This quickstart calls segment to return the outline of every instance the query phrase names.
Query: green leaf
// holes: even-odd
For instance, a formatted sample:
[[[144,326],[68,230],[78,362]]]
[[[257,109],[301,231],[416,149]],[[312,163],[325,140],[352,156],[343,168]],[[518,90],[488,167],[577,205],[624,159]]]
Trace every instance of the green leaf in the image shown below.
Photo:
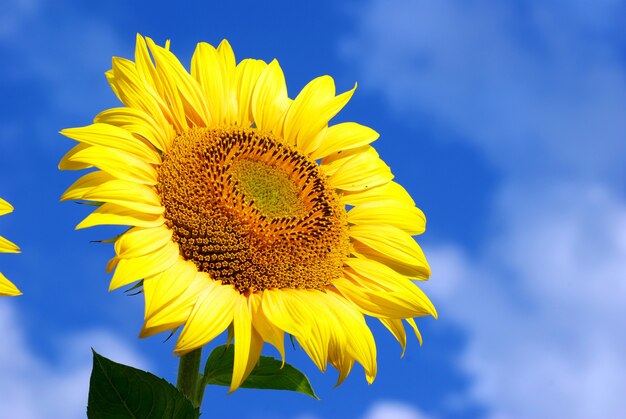
[[[199,409],[194,407],[190,401],[172,385],[163,379],[152,374],[132,367],[116,363],[98,354],[93,349],[93,367],[91,376],[87,410],[87,417],[95,419],[103,418],[111,419],[134,418],[166,418],[197,419],[199,415]]]
[[[294,391],[302,393],[318,399],[308,379],[304,374],[294,367],[286,363],[283,365],[282,361],[271,357],[261,356],[259,361],[247,379],[242,383],[241,387],[245,388],[285,390]],[[205,373],[203,379],[204,384],[208,384],[226,386],[230,386],[234,362],[234,345],[223,345],[214,349],[209,356],[205,368]]]

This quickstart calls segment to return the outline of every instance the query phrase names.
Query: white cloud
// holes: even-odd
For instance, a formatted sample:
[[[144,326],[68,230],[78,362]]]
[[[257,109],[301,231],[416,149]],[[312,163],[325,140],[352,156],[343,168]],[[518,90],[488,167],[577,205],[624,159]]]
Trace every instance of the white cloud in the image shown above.
[[[572,191],[562,185],[554,185],[546,191],[535,193],[510,189],[500,199],[500,213],[504,218],[500,233],[490,241],[478,258],[472,260],[460,249],[450,245],[428,250],[434,274],[428,289],[439,302],[441,317],[461,324],[469,333],[468,347],[460,363],[474,380],[470,396],[492,409],[492,417],[566,417],[570,418],[617,417],[626,410],[626,401],[617,390],[626,386],[626,357],[621,348],[626,347],[626,332],[622,324],[626,314],[626,205],[601,186],[593,185]]]
[[[494,1],[446,2],[374,0],[360,11],[357,32],[343,44],[343,51],[361,65],[363,84],[380,92],[394,108],[413,116],[426,116],[447,131],[442,137],[468,141],[488,156],[502,175],[482,244],[468,252],[456,243],[444,243],[427,251],[434,272],[432,281],[425,286],[437,303],[442,321],[454,321],[467,331],[468,341],[459,363],[472,381],[465,399],[483,404],[492,418],[621,417],[626,410],[626,402],[619,390],[626,387],[626,332],[622,324],[626,314],[626,206],[623,189],[626,128],[626,69],[613,33],[620,28],[619,18],[626,7],[622,2],[541,2],[503,3]]]
[[[96,330],[60,337],[57,348],[58,360],[51,362],[41,357],[28,341],[25,335],[25,330],[15,306],[5,298],[0,304],[0,329],[2,336],[0,349],[0,416],[9,418],[32,419],[44,419],[54,417],[71,419],[85,418],[86,411],[88,388],[91,369],[91,347],[95,348],[98,352],[116,361],[142,369],[148,369],[147,361],[111,333],[104,330]]]
[[[393,401],[378,401],[370,407],[363,417],[362,419],[431,419],[431,416],[425,414],[415,407],[405,403]]]
[[[438,121],[449,134],[477,145],[485,151],[493,163],[504,170],[526,177],[535,172],[542,177],[546,169],[567,171],[576,175],[602,175],[607,179],[623,171],[623,157],[626,153],[626,75],[619,43],[611,42],[610,33],[620,28],[623,5],[615,1],[593,2],[526,2],[522,4],[492,1],[462,1],[440,2],[404,0],[389,1],[375,0],[360,11],[359,26],[355,35],[345,41],[342,49],[352,62],[360,63],[362,87],[377,89],[396,110],[428,116],[430,121]]]

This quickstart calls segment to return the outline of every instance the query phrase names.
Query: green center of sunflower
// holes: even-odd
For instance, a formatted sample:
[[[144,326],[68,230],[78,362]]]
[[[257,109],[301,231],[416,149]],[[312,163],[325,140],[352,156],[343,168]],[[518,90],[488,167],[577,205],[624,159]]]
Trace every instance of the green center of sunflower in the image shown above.
[[[302,215],[304,208],[299,196],[297,184],[286,170],[257,160],[239,160],[233,166],[231,171],[237,184],[237,189],[249,200],[249,204],[255,205],[262,214],[270,218],[293,217]]]
[[[226,129],[194,128],[176,138],[158,170],[159,180],[157,187],[165,211],[164,216],[183,257],[194,262],[198,269],[225,284],[233,284],[242,294],[274,288],[322,289],[342,275],[343,262],[349,251],[345,208],[339,202],[338,196],[320,172],[317,164],[290,146],[269,135],[250,129],[231,127]]]

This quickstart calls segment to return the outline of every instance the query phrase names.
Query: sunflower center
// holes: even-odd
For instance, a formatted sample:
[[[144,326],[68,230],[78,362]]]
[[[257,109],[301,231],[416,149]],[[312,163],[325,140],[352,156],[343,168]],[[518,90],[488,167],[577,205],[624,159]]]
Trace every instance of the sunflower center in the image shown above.
[[[338,196],[319,171],[317,164],[290,146],[269,135],[250,129],[231,127],[226,129],[194,128],[176,138],[158,170],[159,180],[157,187],[165,212],[166,224],[173,232],[173,240],[178,243],[183,258],[194,262],[198,269],[225,284],[233,284],[242,294],[272,288],[322,289],[342,275],[343,262],[349,251],[345,208],[339,203]]]
[[[297,185],[288,172],[283,169],[261,161],[253,160],[240,160],[235,163],[232,168],[233,177],[237,183],[237,187],[247,199],[249,204],[254,204],[262,214],[270,218],[291,217],[302,215],[304,209],[298,193]]]

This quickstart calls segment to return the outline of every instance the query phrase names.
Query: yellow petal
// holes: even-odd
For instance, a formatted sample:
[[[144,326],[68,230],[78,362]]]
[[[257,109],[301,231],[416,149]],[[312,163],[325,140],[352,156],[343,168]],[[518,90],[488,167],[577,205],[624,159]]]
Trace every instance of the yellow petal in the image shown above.
[[[96,187],[104,183],[116,179],[111,175],[102,171],[94,171],[83,176],[75,182],[65,191],[61,197],[61,201],[74,200],[79,200],[83,199],[86,193]]]
[[[137,227],[133,228],[119,237],[115,243],[114,247],[118,257],[128,259],[133,258],[151,253],[161,248],[172,241],[172,231],[164,225],[153,228],[145,228]]]
[[[391,268],[397,272],[409,278],[416,280],[428,280],[430,273],[430,268],[425,269],[423,265],[410,262],[406,263],[397,259],[394,256],[383,253],[368,246],[358,241],[354,241],[352,244],[352,249],[351,254],[356,257],[373,260],[381,263]]]
[[[61,170],[81,170],[94,167],[92,163],[85,163],[78,161],[73,161],[72,159],[76,154],[81,152],[91,147],[90,145],[81,143],[72,148],[69,152],[66,153],[59,163],[58,168]]]
[[[329,351],[329,362],[333,367],[337,369],[339,373],[337,381],[334,387],[338,387],[345,379],[349,374],[354,364],[354,359],[347,354],[345,350],[344,350],[332,343],[330,344]]]
[[[410,280],[387,266],[373,260],[356,258],[347,258],[345,262],[350,269],[344,271],[344,275],[348,278],[352,278],[355,284],[370,291],[374,291],[384,297],[388,296],[390,301],[399,302],[400,305],[411,308],[415,310],[415,316],[419,315],[430,314],[437,318],[437,312],[429,298]],[[412,314],[408,316],[402,316],[403,318],[414,317]]]
[[[311,158],[316,159],[322,158],[341,150],[347,150],[363,146],[369,144],[374,141],[379,137],[378,133],[372,129],[354,122],[346,122],[330,126],[319,147],[311,154]]]
[[[0,296],[15,296],[22,295],[22,294],[16,286],[12,283],[0,272]]]
[[[13,206],[2,198],[0,198],[0,216],[10,213],[14,210]]]
[[[164,213],[165,209],[160,203],[160,197],[152,187],[136,183],[118,179],[114,179],[88,190],[84,192],[82,199],[98,202],[107,202],[116,204],[139,212],[143,212],[153,214],[160,214]]]
[[[197,81],[206,100],[213,124],[217,125],[221,125],[225,123],[227,111],[225,107],[226,86],[228,83],[228,75],[223,74],[224,68],[217,50],[212,45],[202,42],[197,44],[191,63],[191,75]]]
[[[283,132],[282,125],[285,113],[289,106],[289,100],[284,75],[278,61],[274,60],[263,70],[258,80],[252,96],[252,101],[251,101],[253,117],[257,128],[262,131],[273,132],[276,136],[281,137]]]
[[[274,325],[295,336],[298,342],[320,370],[325,371],[327,361],[330,336],[330,322],[335,320],[322,315],[323,306],[312,302],[316,299],[315,294],[320,291],[312,290],[273,289],[264,291],[262,305],[265,315]]]
[[[164,92],[177,117],[181,119],[181,127],[187,127],[187,119],[196,126],[207,126],[211,121],[211,116],[209,112],[205,98],[197,81],[189,75],[175,55],[166,49],[156,45],[150,38],[147,38],[147,42],[156,63],[156,69],[159,76],[163,83]]]
[[[401,358],[404,356],[406,348],[406,332],[401,319],[378,318],[381,322],[393,335],[397,340],[401,346],[402,350]]]
[[[200,294],[206,290],[208,281],[211,281],[205,273],[196,273],[194,278],[188,283],[187,288],[181,295],[164,304],[145,318],[145,322],[140,334],[141,339],[146,337],[179,327],[188,320]],[[150,282],[152,278],[144,281],[144,286]]]
[[[309,82],[296,97],[290,107],[286,115],[284,125],[284,139],[290,144],[297,145],[298,133],[308,131],[311,125],[317,126],[318,132],[327,122],[320,113],[321,108],[335,96],[335,87],[334,80],[329,76],[321,76]]]
[[[263,340],[274,346],[279,352],[284,364],[285,360],[284,339],[284,332],[269,321],[265,315],[261,307],[262,301],[262,293],[254,293],[249,296],[253,328],[259,333]]]
[[[20,251],[19,247],[10,241],[1,236],[0,237],[0,253],[19,253]]]
[[[154,186],[157,182],[157,172],[153,167],[144,161],[132,155],[113,149],[106,147],[93,146],[76,152],[73,156],[69,157],[69,161],[90,164],[120,179]]]
[[[350,158],[342,165],[338,169],[330,178],[330,182],[335,188],[352,191],[363,190],[381,185],[390,181],[394,178],[389,168],[375,153],[369,152],[365,152],[356,155]]]
[[[241,294],[231,285],[223,285],[216,281],[208,281],[204,290],[202,290],[194,307],[177,342],[175,350],[177,354],[182,355],[206,344],[224,331],[233,320],[235,305]]]
[[[167,151],[171,142],[176,136],[176,134],[171,125],[163,121],[159,122],[142,110],[125,107],[119,107],[106,110],[97,115],[94,119],[94,123],[102,123],[117,126],[143,138],[160,151]]]
[[[224,94],[224,102],[222,107],[224,114],[224,122],[227,126],[233,124],[237,118],[238,107],[237,103],[236,78],[236,62],[234,52],[228,41],[224,38],[220,43],[217,49],[219,59],[222,67]]]
[[[161,98],[165,97],[163,86],[157,72],[154,64],[152,60],[144,37],[139,34],[136,35],[135,60],[135,64],[136,74],[143,84],[158,94]]]
[[[347,218],[348,223],[359,225],[365,225],[372,224],[383,225],[388,224],[399,228],[411,235],[422,234],[425,230],[426,220],[422,211],[413,206],[408,206],[398,201],[386,200],[369,202],[358,205],[348,211]]]
[[[300,121],[300,129],[297,135],[296,143],[298,147],[304,154],[308,155],[315,151],[321,144],[324,137],[327,133],[326,129],[330,120],[345,106],[352,96],[356,88],[356,84],[352,89],[316,106],[308,107],[307,112],[303,112],[303,116]]]
[[[325,157],[321,160],[320,168],[326,176],[331,176],[335,174],[341,166],[350,159],[359,154],[366,153],[370,153],[374,157],[378,157],[379,155],[373,147],[369,146],[363,146],[347,150],[340,150]]]
[[[109,290],[110,291],[148,277],[158,274],[171,267],[180,258],[178,244],[171,242],[150,254],[129,259],[120,259],[110,283]]]
[[[161,214],[151,214],[138,212],[112,203],[105,203],[99,207],[81,222],[77,225],[76,229],[86,228],[98,225],[124,225],[142,227],[157,227],[163,225],[165,220]]]
[[[354,206],[370,202],[374,202],[382,200],[392,200],[400,202],[408,206],[414,207],[415,203],[407,191],[402,186],[395,182],[392,181],[379,186],[361,191],[344,191],[340,198],[341,202],[345,205],[350,205]]]
[[[349,234],[351,238],[364,244],[370,248],[387,257],[420,269],[424,277],[430,276],[430,270],[424,254],[420,247],[410,235],[396,227],[385,225],[352,225],[349,230]]]
[[[82,127],[64,129],[59,133],[82,143],[98,146],[108,147],[123,151],[144,161],[150,163],[160,163],[161,159],[158,153],[152,146],[133,136],[130,132],[123,128],[116,126],[103,123],[94,123],[94,124]]]
[[[346,348],[340,348],[345,350],[364,367],[368,383],[372,383],[377,373],[376,350],[374,338],[362,315],[357,308],[343,297],[333,292],[329,292],[325,294],[321,294],[324,306],[330,311],[329,316],[331,322],[331,328],[337,329],[342,328],[346,338]],[[342,319],[338,322],[332,322],[332,319]]]
[[[413,318],[408,318],[410,319],[405,319],[405,320],[412,328],[421,346],[423,344],[423,340],[420,332]]]
[[[258,333],[253,346],[253,335],[252,320],[247,298],[240,294],[236,302],[234,310],[234,321],[233,319],[235,345],[234,364],[232,378],[230,388],[230,392],[236,390],[247,377],[259,358],[263,342]]]
[[[341,278],[334,281],[333,284],[341,293],[345,297],[356,305],[362,313],[378,318],[391,318],[400,319],[419,316],[424,316],[430,314],[423,308],[415,304],[404,294],[400,292],[379,291],[366,288],[361,285],[359,280],[349,274],[345,274],[347,278]]]
[[[182,129],[168,105],[155,89],[151,85],[144,83],[141,77],[138,73],[135,63],[129,60],[117,57],[114,57],[112,61],[112,69],[110,74],[107,74],[107,78],[113,89],[123,103],[128,107],[142,110],[154,119],[161,124],[161,122],[174,124],[179,133]]]
[[[143,290],[145,298],[145,307],[144,318],[149,319],[165,307],[171,304],[178,304],[180,300],[184,300],[183,295],[195,279],[196,281],[197,269],[193,263],[179,259],[169,268],[154,276],[144,279],[143,284]]]
[[[251,105],[253,92],[260,77],[267,65],[264,61],[252,59],[244,59],[236,66],[236,94],[238,110],[237,111],[237,125],[245,127],[249,127],[254,120]]]

